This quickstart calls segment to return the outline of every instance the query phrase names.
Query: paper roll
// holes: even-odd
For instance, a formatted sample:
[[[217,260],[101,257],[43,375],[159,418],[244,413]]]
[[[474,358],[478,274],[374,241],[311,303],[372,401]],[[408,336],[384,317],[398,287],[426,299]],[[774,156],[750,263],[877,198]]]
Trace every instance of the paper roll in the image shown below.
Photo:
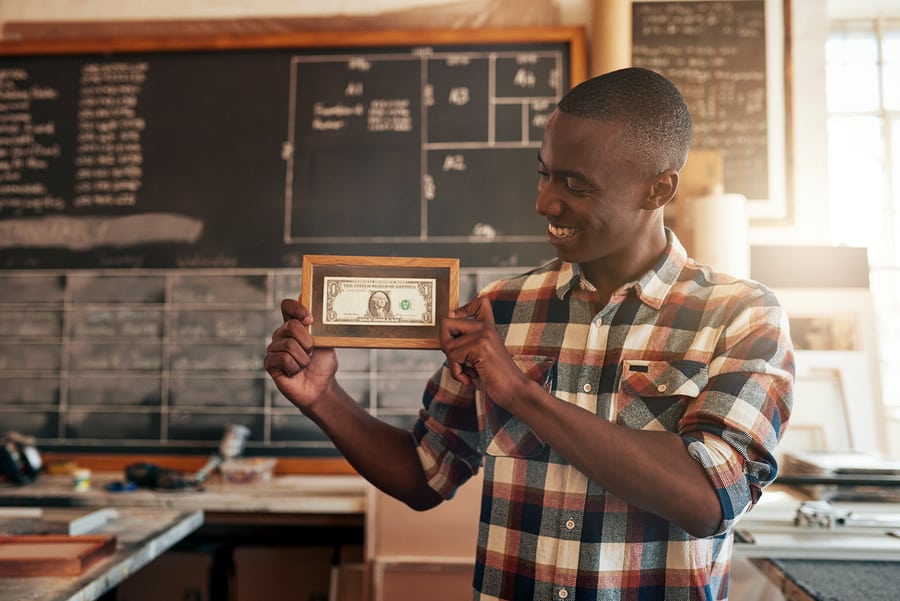
[[[746,198],[740,194],[727,194],[723,193],[699,197],[692,200],[692,216],[694,241],[693,258],[699,263],[709,265],[718,271],[742,278],[749,278],[750,268],[749,229]]]

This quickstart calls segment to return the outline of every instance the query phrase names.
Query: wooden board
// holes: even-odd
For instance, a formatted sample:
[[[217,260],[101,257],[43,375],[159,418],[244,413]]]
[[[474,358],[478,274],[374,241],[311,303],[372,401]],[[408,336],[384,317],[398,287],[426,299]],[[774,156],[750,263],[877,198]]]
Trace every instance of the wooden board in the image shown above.
[[[24,535],[20,536],[0,536],[0,577],[55,576],[77,576],[93,563],[115,551],[117,538],[113,535],[86,535],[76,536],[54,535]]]
[[[73,536],[90,534],[111,520],[116,518],[118,514],[115,509],[107,508],[98,509],[92,508],[65,508],[15,507],[13,508],[0,508],[0,535],[41,535],[52,534]]]

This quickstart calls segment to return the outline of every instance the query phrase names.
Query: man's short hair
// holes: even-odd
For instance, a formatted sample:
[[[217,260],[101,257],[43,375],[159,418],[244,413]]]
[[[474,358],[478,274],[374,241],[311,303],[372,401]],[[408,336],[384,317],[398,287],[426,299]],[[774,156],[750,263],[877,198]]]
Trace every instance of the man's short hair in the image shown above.
[[[572,88],[558,103],[558,110],[583,118],[624,123],[628,125],[626,143],[633,155],[632,159],[647,166],[647,170],[657,173],[669,168],[680,170],[686,162],[692,140],[692,119],[684,98],[678,89],[670,80],[649,69],[634,67],[629,67],[604,74],[585,81]]]

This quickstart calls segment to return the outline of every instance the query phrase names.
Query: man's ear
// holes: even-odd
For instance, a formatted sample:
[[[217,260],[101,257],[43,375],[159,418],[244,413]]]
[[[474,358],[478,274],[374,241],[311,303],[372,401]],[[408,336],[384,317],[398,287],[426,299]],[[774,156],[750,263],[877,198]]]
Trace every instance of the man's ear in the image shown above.
[[[663,171],[656,175],[649,191],[649,194],[645,202],[645,209],[650,210],[660,209],[674,199],[678,188],[679,180],[679,171],[670,168]]]

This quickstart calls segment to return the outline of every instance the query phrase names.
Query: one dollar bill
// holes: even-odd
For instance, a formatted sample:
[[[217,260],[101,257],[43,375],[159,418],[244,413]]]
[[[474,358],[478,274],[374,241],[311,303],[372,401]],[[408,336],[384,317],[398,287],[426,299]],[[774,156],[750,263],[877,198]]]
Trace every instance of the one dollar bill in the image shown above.
[[[435,279],[415,278],[387,278],[331,277],[326,276],[324,280],[325,298],[323,309],[323,323],[329,325],[362,325],[435,326]]]

